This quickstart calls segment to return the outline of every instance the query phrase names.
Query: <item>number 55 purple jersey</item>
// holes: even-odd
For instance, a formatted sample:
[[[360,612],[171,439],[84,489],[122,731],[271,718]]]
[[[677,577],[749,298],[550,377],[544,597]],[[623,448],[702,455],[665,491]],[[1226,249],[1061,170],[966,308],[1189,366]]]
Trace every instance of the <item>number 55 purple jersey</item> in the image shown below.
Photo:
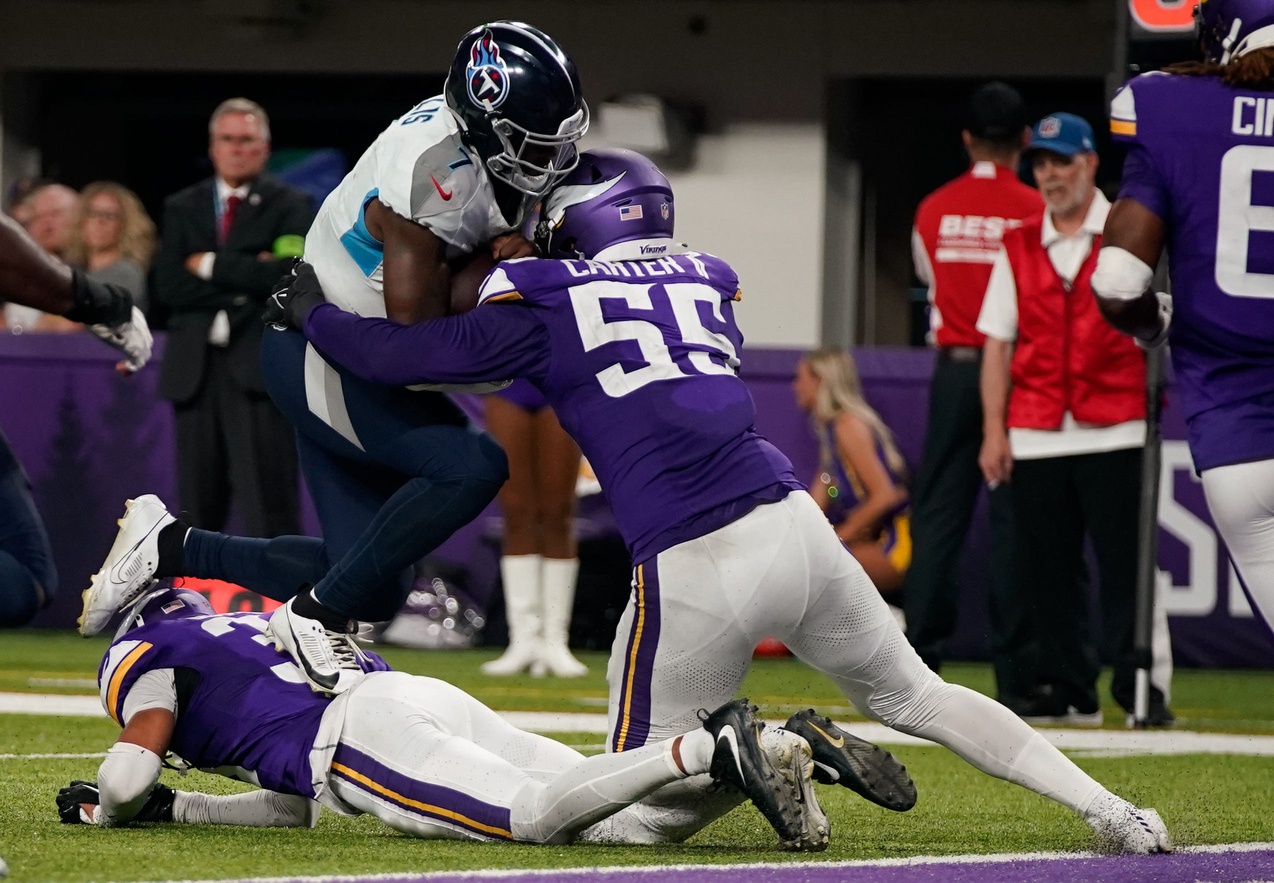
[[[1274,269],[1274,94],[1226,86],[1220,77],[1156,73],[1141,75],[1125,85],[1112,102],[1112,134],[1129,145],[1120,197],[1143,205],[1166,223],[1174,309],[1170,339],[1174,367],[1189,428],[1190,446],[1197,470],[1274,457],[1274,421],[1263,418],[1274,406]]]
[[[479,306],[469,314],[418,326],[358,322],[358,317],[324,305],[312,312],[305,331],[316,346],[367,379],[400,385],[460,377],[492,379],[526,377],[542,390],[566,430],[576,439],[605,489],[634,562],[729,523],[760,503],[781,500],[790,490],[802,488],[787,458],[754,430],[755,406],[746,386],[737,375],[742,337],[732,314],[739,287],[735,272],[720,258],[669,247],[682,253],[635,261],[525,259],[501,264],[482,284]]]

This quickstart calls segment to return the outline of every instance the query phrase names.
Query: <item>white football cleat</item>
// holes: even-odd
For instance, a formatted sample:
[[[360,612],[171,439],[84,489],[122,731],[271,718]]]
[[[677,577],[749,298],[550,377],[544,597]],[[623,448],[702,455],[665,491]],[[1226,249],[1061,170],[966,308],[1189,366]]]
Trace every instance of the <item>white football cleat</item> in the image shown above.
[[[781,777],[798,791],[801,809],[802,835],[796,842],[783,844],[784,850],[821,851],[827,848],[830,836],[830,823],[814,792],[812,775],[814,768],[811,745],[803,737],[786,729],[765,727],[760,734],[762,747]]]
[[[359,662],[366,656],[355,642],[352,633],[328,630],[320,621],[297,614],[293,608],[294,598],[273,612],[268,623],[266,633],[279,651],[289,654],[298,664],[307,682],[314,691],[334,696],[346,691],[363,677],[364,671]]]
[[[1167,829],[1159,814],[1154,809],[1140,808],[1112,794],[1108,793],[1098,797],[1085,815],[1085,820],[1096,833],[1100,846],[1104,851],[1126,854],[1147,854],[1171,852],[1173,848]]]
[[[161,529],[176,520],[156,495],[148,494],[128,501],[124,515],[118,522],[119,532],[102,566],[92,578],[91,585],[83,594],[83,610],[78,621],[80,634],[87,637],[99,633],[115,613],[137,599],[151,583],[158,565],[158,535]]]

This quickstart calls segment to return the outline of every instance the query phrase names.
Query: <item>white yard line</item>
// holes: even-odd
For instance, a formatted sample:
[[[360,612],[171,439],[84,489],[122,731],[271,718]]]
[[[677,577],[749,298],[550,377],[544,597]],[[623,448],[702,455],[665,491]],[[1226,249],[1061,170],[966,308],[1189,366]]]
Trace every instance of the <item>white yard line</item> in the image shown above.
[[[1038,731],[1058,748],[1095,756],[1162,755],[1207,753],[1274,757],[1274,736],[1213,733],[1173,730],[1136,731],[1120,730],[1042,728]],[[96,717],[106,717],[96,696],[0,693],[0,714],[33,714]],[[536,732],[565,733],[605,733],[607,717],[599,713],[501,712],[501,716],[516,727]],[[884,745],[931,745],[924,740],[903,734],[872,722],[854,722],[845,728],[862,738]],[[783,720],[767,721],[770,726],[780,726]]]

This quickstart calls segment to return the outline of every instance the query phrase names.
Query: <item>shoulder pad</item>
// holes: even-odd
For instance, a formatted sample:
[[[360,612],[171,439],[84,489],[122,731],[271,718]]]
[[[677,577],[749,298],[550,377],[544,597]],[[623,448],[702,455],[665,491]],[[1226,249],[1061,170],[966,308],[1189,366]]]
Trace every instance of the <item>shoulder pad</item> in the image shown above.
[[[1110,114],[1111,133],[1115,140],[1127,143],[1138,142],[1140,133],[1144,133],[1147,117],[1153,117],[1160,103],[1167,99],[1162,97],[1178,78],[1159,71],[1153,71],[1138,76],[1121,87],[1112,100]]]
[[[124,699],[133,682],[149,668],[148,659],[153,656],[154,644],[143,640],[123,639],[111,645],[103,661],[99,674],[99,693],[104,709],[118,723],[122,725],[121,714]]]
[[[503,261],[488,275],[479,288],[479,304],[495,303],[527,302],[532,300],[535,292],[544,286],[544,272],[554,266],[563,263],[534,257],[527,257]]]

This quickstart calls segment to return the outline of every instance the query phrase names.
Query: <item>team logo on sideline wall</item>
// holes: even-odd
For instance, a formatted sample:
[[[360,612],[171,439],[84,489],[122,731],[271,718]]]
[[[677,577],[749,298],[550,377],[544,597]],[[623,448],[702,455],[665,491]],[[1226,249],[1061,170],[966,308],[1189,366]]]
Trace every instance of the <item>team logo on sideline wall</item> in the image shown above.
[[[1193,15],[1195,4],[1189,0],[1129,0],[1129,9],[1133,22],[1144,30],[1161,33],[1187,33],[1194,30],[1194,19]]]
[[[509,93],[509,79],[507,67],[501,56],[500,49],[489,29],[472,46],[470,60],[466,67],[468,94],[473,103],[490,111],[501,105]]]

